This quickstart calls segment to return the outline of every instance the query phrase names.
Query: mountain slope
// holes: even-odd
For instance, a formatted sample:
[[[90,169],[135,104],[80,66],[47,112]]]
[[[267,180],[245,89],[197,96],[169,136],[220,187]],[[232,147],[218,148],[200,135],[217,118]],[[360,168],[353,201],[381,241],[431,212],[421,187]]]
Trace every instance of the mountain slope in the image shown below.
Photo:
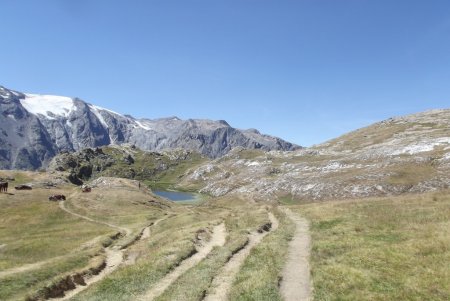
[[[48,95],[25,94],[10,90],[0,86],[0,106],[2,113],[0,117],[0,126],[4,131],[0,136],[0,141],[3,145],[0,149],[0,168],[36,169],[45,164],[57,153],[63,151],[75,151],[90,147],[95,147],[113,144],[131,143],[144,150],[162,150],[176,148],[181,148],[196,151],[212,158],[223,156],[235,147],[242,147],[252,149],[275,150],[294,150],[300,147],[275,137],[260,134],[256,131],[245,131],[234,128],[224,121],[198,120],[191,119],[183,120],[175,117],[152,120],[148,119],[138,119],[89,104],[77,98]]]
[[[244,150],[235,150],[223,157],[189,172],[181,184],[187,187],[196,187],[203,192],[218,196],[226,194],[240,193],[249,194],[256,198],[273,200],[278,198],[302,200],[335,199],[422,192],[450,187],[450,110],[436,110],[427,112],[389,119],[347,134],[320,145],[292,152],[282,152],[278,151],[264,152]]]
[[[0,120],[0,168],[9,168],[26,169],[28,168],[35,169],[40,167],[42,162],[46,162],[56,154],[57,150],[50,136],[37,116],[30,113],[21,105],[20,100],[25,95],[15,92],[11,92],[0,87],[0,107],[1,111]]]

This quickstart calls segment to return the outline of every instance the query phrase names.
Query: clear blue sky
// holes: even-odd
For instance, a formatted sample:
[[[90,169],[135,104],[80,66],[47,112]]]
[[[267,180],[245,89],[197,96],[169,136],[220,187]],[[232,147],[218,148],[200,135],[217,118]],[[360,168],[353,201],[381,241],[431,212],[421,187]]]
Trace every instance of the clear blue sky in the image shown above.
[[[226,119],[232,126],[240,128],[256,128],[265,133],[272,134],[302,145],[319,143],[351,130],[389,117],[436,108],[450,108],[450,0],[228,0],[28,0],[1,0],[0,5],[0,85],[25,92],[74,96],[121,113],[142,117],[156,118],[176,115],[182,118]]]

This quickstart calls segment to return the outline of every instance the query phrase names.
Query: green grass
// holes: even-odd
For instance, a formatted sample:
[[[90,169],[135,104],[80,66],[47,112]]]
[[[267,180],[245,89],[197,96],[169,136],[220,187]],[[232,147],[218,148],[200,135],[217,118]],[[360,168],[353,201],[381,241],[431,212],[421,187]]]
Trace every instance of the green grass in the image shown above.
[[[0,213],[0,245],[5,245],[0,250],[0,271],[5,271],[31,264],[41,263],[25,271],[16,273],[0,278],[0,300],[17,299],[21,296],[31,293],[37,288],[52,280],[57,275],[75,269],[82,268],[88,264],[90,258],[100,251],[100,243],[87,247],[81,247],[82,244],[96,237],[106,236],[114,231],[107,227],[101,225],[93,227],[91,223],[72,216],[59,209],[58,204],[47,200],[48,195],[57,192],[66,194],[66,190],[53,190],[35,189],[31,191],[14,191],[13,195],[0,194],[0,202],[2,206]]]
[[[161,208],[153,206],[150,201],[156,200],[152,195],[136,189],[124,187],[110,188],[99,187],[92,189],[92,193],[86,193],[78,192],[66,201],[66,207],[78,213],[91,218],[123,227],[129,228],[134,231],[140,231],[146,225],[162,216],[170,207]]]
[[[138,254],[138,259],[134,265],[121,267],[105,280],[76,296],[73,300],[133,300],[139,295],[143,294],[194,251],[194,240],[196,233],[199,229],[211,226],[212,223],[217,223],[221,215],[213,215],[209,212],[201,212],[195,213],[183,211],[185,209],[179,209],[182,210],[175,215],[161,222],[152,228],[152,233],[149,240],[141,241],[130,247],[127,251],[127,255],[132,254]]]
[[[31,172],[11,171],[0,171],[0,177],[3,178],[10,177],[14,178],[14,181],[9,181],[9,185],[10,185],[9,189],[13,189],[13,186],[19,185],[20,184],[29,183],[33,178],[30,173]]]
[[[281,205],[292,205],[299,204],[300,200],[296,199],[291,195],[290,194],[288,195],[280,196],[278,199]]]
[[[67,207],[83,215],[131,229],[134,233],[126,239],[133,239],[143,227],[162,217],[167,217],[152,228],[151,238],[133,243],[125,252],[125,258],[136,258],[135,264],[122,266],[105,279],[76,296],[73,300],[134,300],[152,287],[194,251],[197,231],[224,221],[229,235],[224,247],[217,247],[202,261],[179,278],[157,300],[199,300],[212,289],[211,284],[233,253],[246,243],[248,233],[267,221],[267,209],[273,210],[280,222],[278,230],[270,232],[250,253],[233,283],[230,293],[230,300],[281,300],[278,286],[295,226],[283,213],[274,208],[268,208],[234,197],[210,198],[188,206],[164,202],[164,206],[158,208],[153,195],[125,186],[118,189],[95,189],[90,193],[73,192],[73,187],[16,192],[12,195],[0,194],[0,271],[45,261],[42,265],[26,271],[0,277],[0,300],[13,300],[22,299],[66,274],[84,269],[101,256],[101,244],[107,242],[107,236],[118,231],[74,217],[60,210],[58,204],[47,200],[48,194],[59,193],[71,195],[67,202]],[[450,292],[450,193],[437,193],[394,197],[301,204],[289,194],[281,198],[280,202],[311,221],[312,246],[311,263],[315,300],[450,300]],[[418,177],[409,166],[404,166],[407,175],[399,173],[399,180],[410,182]],[[21,172],[16,179],[26,182],[33,175]],[[174,184],[178,176],[176,172],[166,178],[159,178]],[[80,246],[98,236],[96,243],[84,248]],[[429,169],[425,168],[418,173],[428,173]],[[180,167],[180,173],[191,165]],[[124,239],[116,244],[127,243]],[[256,153],[248,153],[249,158]]]
[[[47,264],[41,268],[19,273],[12,275],[0,278],[0,300],[16,300],[23,299],[27,296],[32,295],[43,287],[53,282],[56,276],[65,274],[69,271],[73,270],[77,270],[89,265],[92,257],[96,253],[92,252],[80,252],[55,261]]]
[[[393,173],[385,180],[388,184],[397,185],[416,185],[423,181],[433,178],[436,175],[437,171],[435,167],[429,164],[405,163],[400,164],[402,165],[397,165],[390,168],[386,171]]]
[[[289,243],[293,236],[295,229],[295,225],[282,212],[275,210],[274,212],[280,224],[278,229],[270,233],[264,238],[260,244],[255,247],[245,261],[234,282],[230,292],[230,300],[252,300],[271,301],[282,300],[279,291],[278,286],[281,274],[287,255]]]
[[[133,154],[134,162],[129,165],[123,160],[124,152],[120,149],[108,147],[103,148],[104,153],[109,155],[114,158],[115,163],[110,167],[96,176],[109,176],[130,178],[134,178],[140,180],[153,189],[171,189],[175,188],[181,177],[188,169],[199,165],[209,160],[197,153],[192,152],[183,155],[185,151],[177,150],[170,151],[171,153],[184,159],[178,159],[172,158],[168,155],[163,153],[147,152],[135,149]],[[196,189],[187,189],[191,191]]]
[[[255,231],[261,225],[267,222],[267,213],[254,207],[253,214],[248,214],[248,212],[235,208],[225,220],[225,224],[228,235],[227,240],[224,246],[214,248],[208,256],[197,265],[189,270],[178,279],[156,300],[160,301],[167,300],[179,300],[188,301],[201,300],[208,291],[213,280],[220,272],[222,267],[226,264],[233,254],[242,248],[248,242],[248,231]]]
[[[450,194],[427,194],[416,196],[410,196],[312,204],[296,206],[292,208],[312,221],[311,229],[312,235],[312,250],[311,261],[315,300],[450,300],[450,271],[447,266],[450,261]]]

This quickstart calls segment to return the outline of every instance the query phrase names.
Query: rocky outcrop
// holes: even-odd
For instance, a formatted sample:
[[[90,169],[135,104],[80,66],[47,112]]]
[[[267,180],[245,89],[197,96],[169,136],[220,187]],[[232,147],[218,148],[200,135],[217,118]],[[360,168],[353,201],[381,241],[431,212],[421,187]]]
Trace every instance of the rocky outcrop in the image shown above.
[[[0,118],[0,124],[2,131],[0,135],[0,168],[9,169],[36,169],[47,164],[49,160],[57,153],[67,151],[71,152],[90,147],[131,143],[144,150],[159,151],[168,149],[181,148],[198,152],[212,158],[221,157],[235,147],[268,150],[294,150],[300,147],[275,137],[261,134],[254,130],[243,131],[232,127],[224,121],[198,120],[191,119],[184,120],[174,117],[153,120],[147,119],[136,119],[131,116],[118,114],[112,111],[89,104],[77,98],[72,98],[49,95],[39,95],[19,93],[0,86],[0,107],[2,111]]]
[[[180,149],[176,150],[165,151],[161,153],[155,152],[146,152],[139,149],[133,145],[126,144],[119,146],[109,146],[101,148],[89,148],[74,152],[63,152],[54,157],[49,164],[48,171],[64,172],[68,174],[67,179],[72,183],[76,185],[81,185],[86,181],[102,176],[124,178],[140,180],[152,180],[156,181],[162,174],[170,169],[172,173],[176,173],[177,167],[181,164],[194,164],[206,159],[197,153]]]

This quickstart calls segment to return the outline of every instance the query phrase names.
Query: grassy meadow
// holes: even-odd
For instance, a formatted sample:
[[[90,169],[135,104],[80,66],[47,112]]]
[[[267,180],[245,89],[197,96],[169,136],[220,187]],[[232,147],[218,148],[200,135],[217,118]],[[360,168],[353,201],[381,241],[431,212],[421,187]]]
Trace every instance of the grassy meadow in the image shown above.
[[[450,300],[450,192],[371,199],[317,203],[295,206],[291,206],[291,209],[308,218],[311,222],[312,247],[311,260],[312,278],[314,286],[314,300]]]
[[[0,195],[0,300],[22,300],[66,275],[98,264],[104,257],[103,246],[111,243],[118,246],[128,246],[124,252],[124,262],[110,275],[74,297],[72,301],[135,300],[153,287],[184,260],[193,254],[201,239],[209,239],[209,232],[214,226],[223,222],[228,233],[224,247],[215,247],[207,257],[178,278],[157,300],[178,300],[187,301],[200,300],[213,291],[212,283],[233,255],[248,244],[248,234],[269,221],[267,212],[271,211],[279,220],[279,227],[269,233],[253,248],[241,267],[229,290],[230,300],[252,300],[271,301],[282,300],[279,290],[282,272],[287,257],[290,241],[294,235],[295,225],[276,205],[261,203],[238,197],[206,198],[196,203],[178,204],[157,198],[146,190],[134,187],[133,182],[124,179],[118,187],[95,187],[91,193],[81,193],[78,188],[69,185],[51,189],[37,188],[30,191],[12,191]],[[437,192],[428,194],[353,200],[348,200],[308,203],[299,203],[289,195],[280,199],[280,203],[309,220],[312,239],[311,264],[314,300],[450,300],[450,192]],[[69,196],[64,206],[69,210],[97,221],[91,222],[62,211],[57,202],[48,201],[48,194],[60,193]],[[34,178],[45,178],[43,173],[16,173],[16,182],[26,183]],[[120,230],[105,224],[112,224],[131,233],[115,241],[109,238]],[[150,226],[150,237],[135,241],[144,227]]]
[[[19,299],[39,288],[53,279],[56,275],[63,274],[69,271],[82,268],[88,265],[93,257],[101,252],[101,243],[96,244],[84,245],[88,241],[98,238],[98,242],[116,232],[105,226],[98,225],[93,228],[91,223],[75,217],[59,209],[57,202],[48,202],[48,195],[54,193],[65,193],[69,190],[61,189],[36,189],[31,191],[17,191],[11,190],[9,194],[0,193],[0,203],[2,207],[0,214],[0,300]],[[17,272],[9,273],[16,270]]]
[[[233,283],[230,293],[230,300],[248,301],[252,300],[271,301],[282,300],[279,290],[279,285],[281,273],[288,255],[289,241],[291,240],[295,230],[295,226],[282,211],[275,209],[273,211],[279,222],[279,228],[266,236],[259,245],[253,249],[241,268]]]

